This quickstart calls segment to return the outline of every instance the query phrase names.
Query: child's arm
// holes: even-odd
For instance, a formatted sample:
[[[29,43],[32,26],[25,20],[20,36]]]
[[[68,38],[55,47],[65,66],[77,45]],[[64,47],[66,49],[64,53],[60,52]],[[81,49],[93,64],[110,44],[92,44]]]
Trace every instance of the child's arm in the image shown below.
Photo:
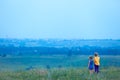
[[[94,63],[96,63],[96,58],[94,58]]]

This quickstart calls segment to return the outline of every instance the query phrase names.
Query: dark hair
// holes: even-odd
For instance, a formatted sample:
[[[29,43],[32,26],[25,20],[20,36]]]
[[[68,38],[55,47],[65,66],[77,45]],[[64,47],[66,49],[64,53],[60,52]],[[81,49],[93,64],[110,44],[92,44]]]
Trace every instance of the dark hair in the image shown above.
[[[93,59],[93,57],[91,56],[89,56],[89,59]]]
[[[94,56],[98,56],[98,52],[96,52],[95,51]]]

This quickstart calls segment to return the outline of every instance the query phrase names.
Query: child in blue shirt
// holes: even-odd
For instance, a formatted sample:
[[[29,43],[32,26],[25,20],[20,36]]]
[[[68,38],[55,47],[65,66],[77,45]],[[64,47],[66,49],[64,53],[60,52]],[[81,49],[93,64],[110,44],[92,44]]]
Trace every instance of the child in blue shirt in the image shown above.
[[[94,67],[94,63],[93,58],[91,55],[89,58],[88,67],[90,74],[92,74],[94,70],[93,71]]]

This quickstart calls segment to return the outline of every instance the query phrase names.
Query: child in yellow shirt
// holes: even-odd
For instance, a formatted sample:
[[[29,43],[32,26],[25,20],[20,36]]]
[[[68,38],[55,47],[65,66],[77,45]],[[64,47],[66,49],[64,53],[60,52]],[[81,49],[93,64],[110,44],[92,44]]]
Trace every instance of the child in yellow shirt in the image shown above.
[[[95,52],[94,57],[94,65],[95,73],[98,73],[99,71],[100,61],[100,57],[99,57],[97,52]]]

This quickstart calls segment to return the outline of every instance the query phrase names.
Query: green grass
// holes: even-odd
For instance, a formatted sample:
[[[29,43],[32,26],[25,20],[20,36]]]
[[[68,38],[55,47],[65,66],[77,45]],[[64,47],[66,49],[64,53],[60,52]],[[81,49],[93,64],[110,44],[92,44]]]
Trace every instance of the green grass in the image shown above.
[[[64,69],[66,68],[56,69],[58,68],[54,69],[47,70],[45,69],[36,69],[28,71],[1,71],[0,74],[0,80],[120,80],[120,75],[119,77],[120,72],[120,68],[118,67],[112,67],[108,68],[103,68],[99,70],[101,70],[99,74],[95,74],[95,73],[91,75],[89,73],[88,69],[82,68],[70,68]]]
[[[101,56],[100,74],[94,74],[90,75],[88,70],[87,68],[88,60],[88,56],[73,56],[70,58],[63,56],[42,56],[38,57],[10,57],[0,58],[0,80],[120,80],[120,75],[119,77],[120,71],[120,56]],[[26,70],[29,66],[33,66],[34,68],[31,70]],[[49,65],[50,67],[50,69],[48,70],[46,69],[46,65]],[[60,65],[63,67],[58,67]],[[109,69],[108,67],[109,65]]]
[[[59,55],[60,56],[42,56],[26,57],[12,57],[14,56],[6,57],[4,58],[0,57],[0,71],[9,70],[24,70],[29,67],[32,66],[35,68],[46,68],[47,65],[51,66],[49,67],[52,68],[56,67],[56,68],[60,66],[63,67],[69,67],[80,68],[80,67],[82,68],[87,67],[88,61],[88,57],[89,55],[74,56],[70,57],[63,56]],[[100,66],[102,67],[106,67],[111,66],[120,67],[120,56],[109,56],[101,55],[100,58]]]

